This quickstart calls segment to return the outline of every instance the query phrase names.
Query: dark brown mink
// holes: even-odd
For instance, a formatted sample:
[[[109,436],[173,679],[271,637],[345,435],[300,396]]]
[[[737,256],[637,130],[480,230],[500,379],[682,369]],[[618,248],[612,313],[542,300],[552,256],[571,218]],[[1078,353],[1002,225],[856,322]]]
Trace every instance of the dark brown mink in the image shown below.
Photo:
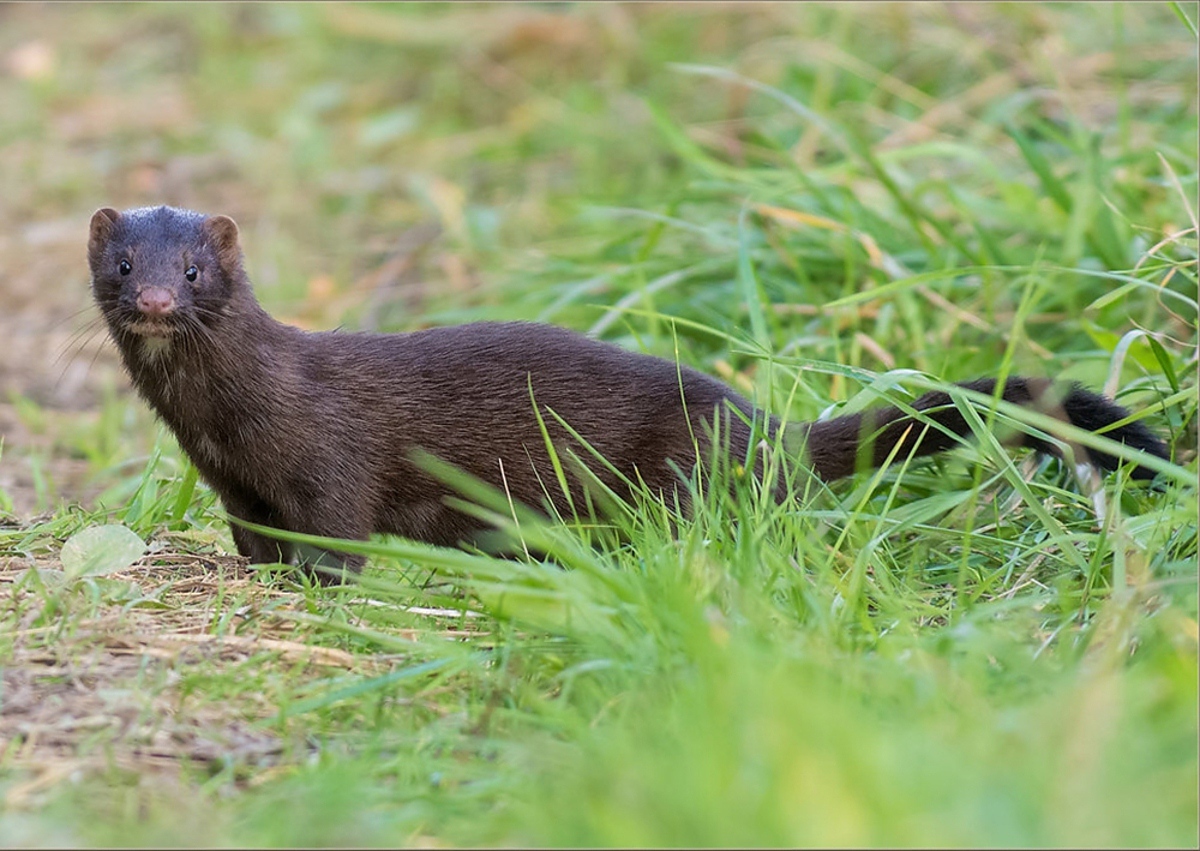
[[[560,457],[594,458],[559,421],[565,422],[609,463],[587,465],[601,482],[624,497],[632,480],[687,504],[682,477],[710,457],[714,432],[728,458],[750,464],[759,438],[776,436],[781,424],[717,380],[677,363],[633,352],[556,327],[530,323],[481,323],[396,334],[305,331],[277,322],[259,306],[244,269],[237,226],[232,219],[165,207],[98,211],[91,220],[88,253],[94,296],[136,389],[164,421],[232,517],[285,530],[350,539],[388,532],[443,546],[476,541],[486,525],[446,504],[451,490],[413,461],[420,449],[538,509],[551,505],[564,516],[586,502],[582,475],[568,468],[570,504],[559,486],[545,441],[547,433]],[[784,443],[816,475],[827,481],[897,458],[941,452],[971,430],[946,393],[930,392],[912,404],[940,429],[915,420],[895,407],[786,427]],[[1094,432],[1128,416],[1124,408],[1077,386],[1054,390],[1046,379],[1008,378],[1002,399],[1044,409]],[[293,546],[234,525],[231,531],[239,552],[253,563],[291,562],[298,554]],[[1108,435],[1146,453],[1166,459],[1167,447],[1139,421],[1106,431]],[[301,552],[304,562],[360,570],[362,556]],[[1111,471],[1118,459],[1088,450],[1090,463]],[[997,382],[983,378],[960,386],[991,395]],[[1021,435],[1019,442],[1043,452],[1057,451],[1047,442]],[[788,496],[781,478],[769,484],[780,500]],[[1151,470],[1135,466],[1134,477],[1151,478]]]

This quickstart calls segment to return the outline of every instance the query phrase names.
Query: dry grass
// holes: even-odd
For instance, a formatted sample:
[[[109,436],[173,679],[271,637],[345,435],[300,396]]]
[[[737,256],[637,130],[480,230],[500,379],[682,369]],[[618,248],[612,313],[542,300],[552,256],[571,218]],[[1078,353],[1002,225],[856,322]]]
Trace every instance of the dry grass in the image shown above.
[[[334,675],[376,676],[397,669],[408,657],[395,653],[356,653],[314,642],[322,635],[300,622],[310,609],[303,591],[262,580],[236,556],[181,554],[152,541],[154,554],[103,579],[104,592],[94,586],[65,588],[57,559],[8,559],[0,562],[0,591],[7,613],[20,613],[5,636],[7,648],[2,675],[3,713],[0,717],[0,762],[22,780],[6,787],[4,805],[32,809],[61,782],[125,771],[178,781],[232,769],[242,781],[262,782],[285,753],[278,725],[279,695],[244,690],[233,699],[208,694],[196,682],[285,670],[288,690],[299,692]],[[400,640],[480,638],[483,632],[449,626],[465,623],[456,611],[419,607],[413,613],[430,627],[392,629],[390,636]],[[109,599],[120,585],[136,587],[136,599]],[[64,609],[48,616],[47,605]]]

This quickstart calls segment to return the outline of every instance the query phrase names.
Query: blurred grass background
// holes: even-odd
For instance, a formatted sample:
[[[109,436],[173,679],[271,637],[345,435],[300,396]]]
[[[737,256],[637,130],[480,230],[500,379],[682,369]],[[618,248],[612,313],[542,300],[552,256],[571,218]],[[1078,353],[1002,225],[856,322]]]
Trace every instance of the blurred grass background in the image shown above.
[[[260,299],[279,317],[303,326],[399,330],[484,318],[539,318],[697,365],[796,419],[870,401],[877,374],[908,368],[953,381],[1006,371],[1078,378],[1152,414],[1185,469],[1162,496],[1118,488],[1116,521],[1101,526],[1051,463],[1026,490],[986,447],[875,482],[848,482],[802,515],[717,505],[675,544],[651,519],[615,549],[571,549],[572,572],[470,562],[399,546],[380,557],[361,598],[241,590],[196,603],[121,585],[36,586],[22,573],[4,620],[10,672],[52,654],[62,674],[156,605],[214,635],[253,636],[284,617],[294,640],[353,652],[356,667],[337,675],[295,665],[268,647],[239,660],[179,658],[112,685],[151,718],[194,715],[223,755],[162,773],[123,727],[60,747],[88,770],[39,771],[31,731],[11,732],[0,766],[5,843],[1082,844],[1196,844],[1196,4],[292,4],[0,5],[0,340],[1,506],[21,519],[0,542],[12,573],[53,556],[71,531],[114,518],[163,543],[159,557],[216,552],[229,541],[206,490],[191,492],[177,448],[130,393],[90,309],[84,251],[87,218],[96,207],[167,203],[235,217]],[[405,606],[471,604],[485,615],[479,636],[448,642]],[[278,743],[267,760],[240,746],[243,724]]]

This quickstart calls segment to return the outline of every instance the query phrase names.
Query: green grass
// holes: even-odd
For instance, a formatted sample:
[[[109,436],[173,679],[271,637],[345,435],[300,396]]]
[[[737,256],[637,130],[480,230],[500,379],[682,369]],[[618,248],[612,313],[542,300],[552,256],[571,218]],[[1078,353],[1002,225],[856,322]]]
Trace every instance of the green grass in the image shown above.
[[[710,371],[792,421],[908,398],[933,383],[1024,373],[1080,380],[1142,414],[1175,448],[1156,491],[1116,474],[1103,482],[1104,516],[1063,463],[1006,452],[988,424],[1047,425],[974,399],[980,441],[953,453],[810,490],[804,502],[776,506],[741,481],[736,500],[711,487],[690,519],[648,499],[602,523],[514,521],[495,496],[462,484],[502,530],[551,557],[505,560],[395,540],[374,540],[364,581],[348,588],[315,589],[295,575],[251,576],[236,561],[218,503],[101,352],[76,403],[56,399],[31,355],[4,374],[15,389],[5,407],[0,508],[24,506],[21,521],[0,527],[0,840],[3,844],[1045,845],[1195,846],[1197,839],[1197,150],[1195,5],[359,6],[355,5],[2,8],[1,177],[10,190],[0,223],[0,295],[33,281],[30,311],[62,321],[85,305],[84,234],[92,208],[168,202],[236,216],[260,299],[276,314],[309,327],[356,326],[398,330],[485,318],[539,318]],[[71,535],[124,525],[151,546],[138,562],[102,545],[86,570],[60,551]]]

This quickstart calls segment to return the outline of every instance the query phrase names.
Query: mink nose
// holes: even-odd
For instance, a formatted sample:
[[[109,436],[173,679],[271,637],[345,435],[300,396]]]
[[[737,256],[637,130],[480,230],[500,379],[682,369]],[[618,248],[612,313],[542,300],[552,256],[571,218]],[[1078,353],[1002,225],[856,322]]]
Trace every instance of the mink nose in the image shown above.
[[[144,315],[150,317],[161,317],[171,314],[175,307],[175,301],[171,292],[165,288],[157,287],[150,287],[140,292],[137,297],[137,308]]]

